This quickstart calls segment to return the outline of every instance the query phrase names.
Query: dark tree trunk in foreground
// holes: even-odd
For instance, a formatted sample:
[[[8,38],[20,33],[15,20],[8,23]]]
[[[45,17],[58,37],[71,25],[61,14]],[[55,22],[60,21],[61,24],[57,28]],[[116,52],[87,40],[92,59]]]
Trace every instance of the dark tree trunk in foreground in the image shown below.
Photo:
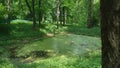
[[[120,0],[101,0],[101,16],[102,14],[101,21],[101,26],[102,38],[101,36],[102,40],[102,68],[120,68]]]
[[[92,4],[93,0],[88,0],[88,16],[87,23],[88,21],[87,26],[89,28],[93,27],[93,25],[92,18],[93,20],[92,15]]]
[[[7,24],[10,24],[10,14],[11,16],[10,11],[10,1],[12,0],[8,0],[8,13]]]

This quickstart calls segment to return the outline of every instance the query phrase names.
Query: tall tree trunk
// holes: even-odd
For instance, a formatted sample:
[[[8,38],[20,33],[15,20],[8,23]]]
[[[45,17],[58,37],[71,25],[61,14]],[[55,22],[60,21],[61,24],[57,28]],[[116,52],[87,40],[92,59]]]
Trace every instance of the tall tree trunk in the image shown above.
[[[102,68],[120,68],[120,0],[101,0],[101,17],[102,15],[101,20],[101,31],[102,35],[101,33],[102,43]]]
[[[11,12],[10,9],[10,4],[11,0],[8,0],[8,15],[7,24],[10,24],[10,17],[11,13],[9,12]]]
[[[60,25],[62,25],[63,19],[63,12],[61,7],[60,10],[60,17],[59,15],[60,21]]]
[[[30,14],[32,14],[32,10],[30,5],[28,1],[29,0],[25,0],[27,6],[29,10]]]
[[[42,18],[41,9],[40,11],[41,7],[41,0],[39,0],[38,4],[39,8],[39,28],[41,26],[41,22]]]
[[[89,28],[93,27],[92,18],[92,4],[93,0],[88,0],[88,14],[87,25],[88,29]]]
[[[29,10],[31,15],[32,15],[33,21],[33,29],[35,29],[36,25],[36,20],[35,11],[35,7],[34,9],[35,5],[35,0],[32,0],[32,7],[29,3],[28,0],[25,0],[27,6]]]
[[[65,7],[63,7],[63,26],[64,26],[66,22],[65,19]]]
[[[36,27],[36,20],[35,11],[35,7],[34,9],[35,5],[35,0],[32,0],[32,10],[33,22],[33,29],[37,28]]]
[[[25,10],[23,8],[22,0],[19,0],[19,8],[21,8],[20,11],[21,11]]]
[[[65,20],[63,25],[65,25],[67,22],[67,18],[68,18],[67,14],[68,14],[67,8],[65,6]]]
[[[57,0],[57,4],[56,11],[56,15],[57,19],[56,17],[57,21],[57,30],[59,27],[59,22],[60,10],[60,0]]]

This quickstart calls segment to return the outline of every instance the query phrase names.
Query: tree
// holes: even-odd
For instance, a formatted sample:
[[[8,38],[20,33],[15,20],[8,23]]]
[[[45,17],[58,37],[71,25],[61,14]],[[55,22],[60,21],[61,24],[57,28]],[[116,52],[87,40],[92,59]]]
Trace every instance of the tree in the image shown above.
[[[25,0],[27,6],[29,10],[31,15],[32,15],[33,21],[33,28],[37,27],[36,26],[36,22],[35,9],[35,0],[32,0],[32,5],[29,4],[28,0]]]
[[[101,36],[102,40],[102,68],[119,68],[120,66],[120,0],[101,0],[101,17],[102,15],[101,20],[101,31],[102,29],[101,33],[102,32]]]
[[[92,17],[92,11],[93,5],[92,7],[93,0],[88,0],[88,14],[87,27],[89,28],[93,27],[93,21],[92,23],[93,17],[92,19],[93,15]]]
[[[5,18],[5,14],[9,12],[5,12],[6,10],[5,9],[6,7],[2,4],[0,2],[0,23],[2,23],[6,21]]]
[[[10,4],[11,0],[8,0],[8,16],[7,23],[10,24],[10,14],[11,16],[10,11]]]
[[[62,7],[60,7],[60,13],[59,17],[60,21],[60,24],[64,26],[66,24],[67,16],[67,9],[66,8],[68,7],[64,6]]]
[[[38,15],[39,13],[39,28],[41,26],[41,22],[42,18],[41,9],[40,11],[41,7],[41,0],[38,0],[38,6],[39,10],[38,8],[39,12]]]
[[[67,15],[67,11],[65,6],[62,7],[63,15],[62,19],[63,17],[63,27],[66,23]]]
[[[60,0],[57,0],[56,9],[56,13],[57,25],[57,30],[59,27],[59,22],[60,10]]]
[[[37,27],[36,26],[36,22],[35,11],[35,0],[32,0],[32,10],[33,22],[33,28]]]

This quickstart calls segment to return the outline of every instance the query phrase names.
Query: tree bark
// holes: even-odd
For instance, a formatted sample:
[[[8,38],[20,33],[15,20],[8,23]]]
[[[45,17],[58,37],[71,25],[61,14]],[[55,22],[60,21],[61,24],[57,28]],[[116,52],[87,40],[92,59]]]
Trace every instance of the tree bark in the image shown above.
[[[42,18],[41,9],[40,11],[41,7],[41,0],[38,1],[39,11],[39,28],[41,26],[41,22]]]
[[[23,8],[22,0],[19,0],[19,8],[21,8],[20,11],[21,11],[25,10]]]
[[[60,17],[59,15],[60,21],[60,25],[62,25],[63,21],[63,14],[62,7],[60,7]]]
[[[10,4],[11,0],[8,0],[8,13],[7,24],[10,24],[10,16],[11,14],[10,11],[11,13],[10,8]]]
[[[34,9],[35,5],[35,0],[32,0],[32,10],[33,22],[33,29],[37,28],[36,27],[36,20],[35,11],[35,7]]]
[[[37,28],[36,27],[36,20],[35,11],[35,7],[34,9],[35,5],[35,1],[33,0],[32,1],[32,5],[29,4],[28,0],[25,0],[27,6],[29,10],[31,15],[32,15],[33,21],[33,29]]]
[[[57,25],[57,30],[59,27],[59,22],[60,10],[60,0],[57,0],[57,2],[56,13]]]
[[[63,7],[63,27],[65,25],[66,21],[64,20],[66,20],[65,16],[66,10],[65,12],[65,7]]]
[[[32,12],[32,10],[30,5],[28,1],[29,0],[25,0],[27,6],[30,12],[31,14]]]
[[[93,0],[88,0],[88,16],[87,23],[88,21],[87,26],[89,28],[93,27],[93,25],[92,18],[93,20],[92,15],[92,4]]]
[[[120,0],[101,0],[101,31],[102,47],[102,68],[120,68]]]

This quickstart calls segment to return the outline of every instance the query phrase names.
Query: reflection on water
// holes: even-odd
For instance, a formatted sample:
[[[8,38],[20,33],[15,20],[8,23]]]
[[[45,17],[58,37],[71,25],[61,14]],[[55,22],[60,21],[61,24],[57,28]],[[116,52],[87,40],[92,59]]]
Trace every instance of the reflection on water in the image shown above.
[[[70,35],[59,35],[55,37],[51,38],[48,38],[31,43],[33,44],[28,44],[28,48],[30,49],[30,47],[32,51],[35,50],[49,50],[53,51],[57,54],[64,55],[79,55],[85,53],[90,50],[91,50],[91,51],[96,49],[100,49],[101,45],[101,40],[99,38],[86,36],[80,35],[68,34]],[[26,49],[27,48],[26,44],[25,47],[22,49]]]

